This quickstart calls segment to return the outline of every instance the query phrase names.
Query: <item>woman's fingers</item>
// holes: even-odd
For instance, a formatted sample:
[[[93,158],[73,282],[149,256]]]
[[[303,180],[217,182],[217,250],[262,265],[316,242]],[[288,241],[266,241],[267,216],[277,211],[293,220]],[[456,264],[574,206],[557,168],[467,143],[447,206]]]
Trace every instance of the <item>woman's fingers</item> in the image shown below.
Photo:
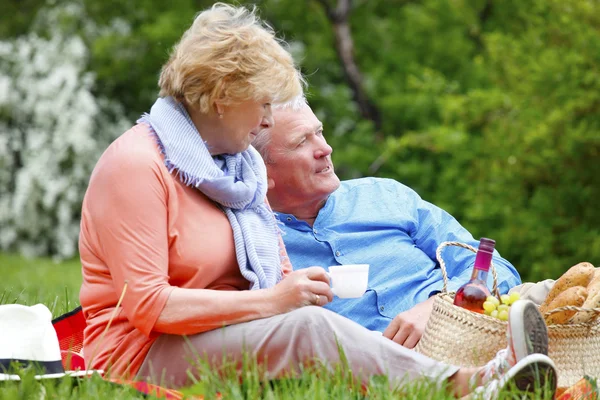
[[[320,281],[311,281],[309,288],[309,291],[316,295],[320,296],[320,301],[318,305],[325,305],[333,300],[333,294],[329,285],[330,284]]]
[[[321,281],[326,283],[329,285],[330,280],[328,275],[326,271],[321,267],[320,267],[312,266],[314,267],[309,267],[303,270],[304,272],[305,270],[306,275],[310,280],[317,281]]]
[[[325,270],[320,267],[310,267],[305,269],[294,271],[283,280],[288,282],[288,287],[293,289],[290,293],[296,293],[296,298],[302,302],[302,305],[314,305],[323,306],[333,300],[333,294],[329,285],[329,278]]]

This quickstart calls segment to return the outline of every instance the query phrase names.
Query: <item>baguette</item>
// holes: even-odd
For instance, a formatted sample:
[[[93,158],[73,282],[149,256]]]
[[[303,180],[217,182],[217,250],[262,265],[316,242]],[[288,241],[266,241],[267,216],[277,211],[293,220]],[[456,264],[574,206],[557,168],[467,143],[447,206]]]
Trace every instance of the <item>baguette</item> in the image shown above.
[[[584,308],[600,308],[600,269],[596,268],[595,272],[594,277],[587,287],[588,296],[582,306]],[[568,323],[582,323],[589,322],[599,316],[599,314],[593,312],[579,311],[572,318]]]
[[[582,262],[573,266],[567,271],[557,280],[540,307],[540,311],[543,313],[550,310],[549,306],[555,298],[568,289],[572,287],[579,286],[586,288],[595,275],[595,269],[593,265],[587,262]]]
[[[575,286],[567,289],[561,293],[551,302],[547,308],[547,311],[551,311],[564,306],[570,306],[581,307],[587,298],[587,289],[582,286]],[[544,316],[547,325],[560,324],[564,324],[572,318],[578,311],[564,310]]]

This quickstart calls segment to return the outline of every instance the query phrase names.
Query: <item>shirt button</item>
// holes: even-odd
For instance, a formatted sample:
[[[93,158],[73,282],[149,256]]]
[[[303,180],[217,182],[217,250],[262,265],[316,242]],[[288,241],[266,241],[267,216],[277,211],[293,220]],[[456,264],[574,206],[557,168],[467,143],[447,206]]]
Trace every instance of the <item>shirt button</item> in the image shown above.
[[[286,218],[288,222],[291,222],[292,220],[292,218],[290,217],[288,217]]]
[[[381,306],[380,309],[380,311],[384,311],[384,306]]]
[[[318,234],[318,230],[317,229],[313,229],[313,233],[316,234]]]
[[[339,257],[341,254],[341,252],[340,251],[336,251],[335,254],[335,255]]]

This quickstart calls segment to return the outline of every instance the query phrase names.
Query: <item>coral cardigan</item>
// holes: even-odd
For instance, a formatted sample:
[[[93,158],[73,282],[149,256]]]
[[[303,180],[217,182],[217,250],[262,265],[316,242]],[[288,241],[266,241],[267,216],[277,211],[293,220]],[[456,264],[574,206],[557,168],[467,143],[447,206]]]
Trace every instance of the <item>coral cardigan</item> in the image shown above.
[[[176,171],[169,173],[154,138],[146,125],[138,124],[113,142],[100,158],[94,170],[83,202],[79,245],[83,277],[80,298],[87,324],[84,336],[84,356],[88,368],[110,370],[112,375],[131,377],[136,374],[152,344],[160,334],[152,330],[174,287],[220,290],[247,290],[250,284],[241,275],[236,259],[232,229],[226,216],[218,206],[197,190],[182,184],[176,176]],[[103,334],[125,286],[126,281],[127,285],[122,303],[107,332]],[[282,266],[285,275],[292,270],[281,243]]]

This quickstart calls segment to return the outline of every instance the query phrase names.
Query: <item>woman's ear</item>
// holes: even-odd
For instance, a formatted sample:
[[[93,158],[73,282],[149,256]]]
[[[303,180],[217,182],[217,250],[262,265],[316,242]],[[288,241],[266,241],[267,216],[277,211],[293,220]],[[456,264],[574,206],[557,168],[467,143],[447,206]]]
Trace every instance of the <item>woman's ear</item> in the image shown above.
[[[216,114],[221,117],[222,117],[225,111],[225,107],[224,104],[219,101],[215,101],[213,104],[213,108],[215,113]]]

